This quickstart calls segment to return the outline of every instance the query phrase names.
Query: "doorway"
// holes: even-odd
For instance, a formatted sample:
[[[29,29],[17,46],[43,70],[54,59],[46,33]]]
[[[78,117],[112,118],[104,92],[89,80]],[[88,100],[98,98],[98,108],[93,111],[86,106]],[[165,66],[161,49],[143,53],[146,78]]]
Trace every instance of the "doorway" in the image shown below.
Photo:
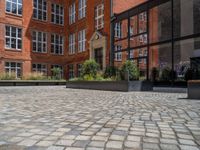
[[[100,65],[100,68],[102,71],[103,67],[103,48],[98,48],[94,50],[94,57],[96,62]]]

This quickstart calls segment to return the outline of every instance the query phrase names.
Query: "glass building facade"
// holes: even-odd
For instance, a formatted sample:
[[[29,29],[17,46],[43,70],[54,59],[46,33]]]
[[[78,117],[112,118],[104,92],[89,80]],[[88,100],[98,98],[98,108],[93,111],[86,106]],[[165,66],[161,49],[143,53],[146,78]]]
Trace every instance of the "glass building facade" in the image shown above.
[[[140,71],[140,79],[151,79],[152,75],[152,70],[157,70],[159,75],[158,80],[162,80],[181,81],[185,80],[185,76],[189,68],[195,67],[195,69],[200,71],[200,0],[150,0],[142,4],[126,11],[120,14],[114,15],[112,22],[112,56],[111,56],[114,65],[119,67],[127,60],[133,60],[133,63],[136,63]],[[171,73],[166,78],[166,70]],[[115,57],[121,55],[121,59],[114,59]]]

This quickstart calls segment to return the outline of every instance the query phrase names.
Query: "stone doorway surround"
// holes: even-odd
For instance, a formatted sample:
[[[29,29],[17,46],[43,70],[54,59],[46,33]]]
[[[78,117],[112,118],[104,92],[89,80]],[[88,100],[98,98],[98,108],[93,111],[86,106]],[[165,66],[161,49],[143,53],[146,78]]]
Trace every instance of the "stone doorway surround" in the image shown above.
[[[101,33],[97,31],[96,30],[89,41],[90,58],[91,59],[95,59],[95,49],[102,48],[103,52],[103,70],[105,70],[106,66],[106,57],[107,41],[107,37],[101,34]]]

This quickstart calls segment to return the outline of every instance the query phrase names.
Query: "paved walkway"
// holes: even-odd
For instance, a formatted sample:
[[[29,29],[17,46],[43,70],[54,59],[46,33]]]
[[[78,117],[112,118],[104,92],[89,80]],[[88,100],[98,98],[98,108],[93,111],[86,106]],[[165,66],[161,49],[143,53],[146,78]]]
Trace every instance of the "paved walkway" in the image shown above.
[[[123,150],[178,150],[200,150],[200,101],[185,100],[186,94],[164,93],[144,93],[134,92],[128,93],[96,91],[65,89],[65,87],[0,87],[0,150],[85,150]]]

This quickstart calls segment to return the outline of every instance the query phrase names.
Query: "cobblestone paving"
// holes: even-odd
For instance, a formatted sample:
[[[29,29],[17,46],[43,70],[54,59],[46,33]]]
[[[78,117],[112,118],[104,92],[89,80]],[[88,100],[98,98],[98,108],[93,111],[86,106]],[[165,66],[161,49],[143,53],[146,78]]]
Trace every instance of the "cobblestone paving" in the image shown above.
[[[65,87],[0,87],[0,150],[85,150],[123,150],[188,150],[200,150],[200,101],[186,100],[186,94],[164,93],[153,93],[148,92],[144,93],[134,92],[128,93],[96,91],[65,89]]]

